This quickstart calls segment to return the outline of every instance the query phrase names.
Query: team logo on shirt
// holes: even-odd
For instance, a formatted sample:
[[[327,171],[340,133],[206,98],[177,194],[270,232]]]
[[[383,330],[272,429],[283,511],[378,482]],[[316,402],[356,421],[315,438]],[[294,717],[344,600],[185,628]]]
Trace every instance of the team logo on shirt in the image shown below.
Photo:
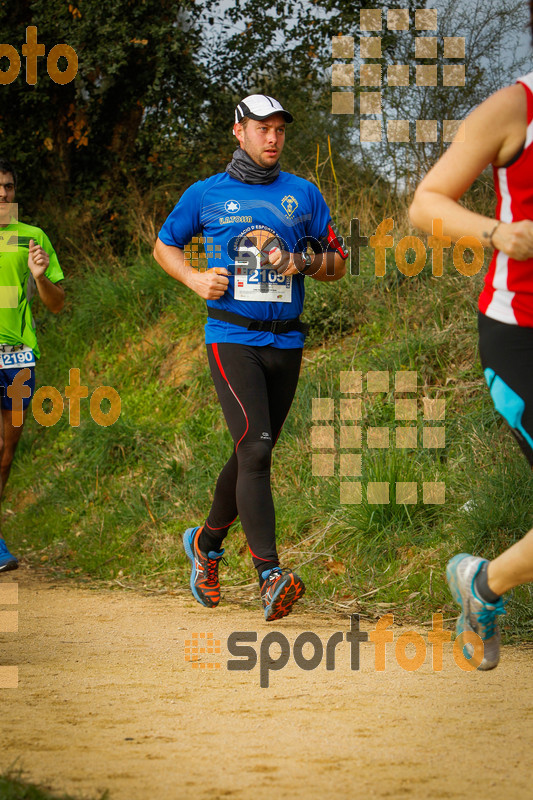
[[[225,204],[225,209],[227,213],[235,214],[236,213],[240,210],[240,205],[238,201],[234,200],[228,200]]]
[[[20,246],[23,247],[29,248],[29,238],[25,237],[20,237],[12,232],[2,232],[0,234],[0,254],[5,253],[17,253]]]
[[[290,218],[298,206],[297,200],[291,195],[287,195],[282,199],[281,204],[285,211],[288,217]]]

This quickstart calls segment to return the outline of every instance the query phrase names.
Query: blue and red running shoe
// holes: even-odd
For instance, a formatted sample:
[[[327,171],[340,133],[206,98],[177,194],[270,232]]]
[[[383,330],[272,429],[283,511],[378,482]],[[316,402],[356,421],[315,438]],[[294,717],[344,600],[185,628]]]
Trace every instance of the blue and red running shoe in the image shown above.
[[[192,565],[190,583],[191,591],[196,600],[204,606],[212,608],[216,607],[220,601],[220,585],[218,575],[218,570],[224,551],[210,551],[206,554],[201,551],[198,546],[198,541],[202,528],[194,527],[186,530],[183,536],[184,549]]]
[[[294,603],[305,594],[305,586],[300,577],[291,571],[276,567],[262,572],[263,583],[261,589],[261,597],[266,621],[271,621],[279,619],[289,614]]]

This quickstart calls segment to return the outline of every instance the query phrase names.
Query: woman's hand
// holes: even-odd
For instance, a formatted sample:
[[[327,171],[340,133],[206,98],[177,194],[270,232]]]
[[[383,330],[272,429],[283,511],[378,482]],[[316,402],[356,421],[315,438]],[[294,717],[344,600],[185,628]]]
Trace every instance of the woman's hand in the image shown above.
[[[524,220],[519,222],[507,223],[501,222],[497,227],[492,237],[492,242],[495,248],[512,258],[519,261],[523,261],[533,257],[533,222],[529,220]]]

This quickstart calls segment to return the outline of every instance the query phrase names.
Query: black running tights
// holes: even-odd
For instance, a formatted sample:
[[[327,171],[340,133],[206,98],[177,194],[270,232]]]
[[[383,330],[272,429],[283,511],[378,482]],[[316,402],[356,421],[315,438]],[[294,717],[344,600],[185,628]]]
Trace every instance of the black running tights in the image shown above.
[[[254,565],[259,572],[279,564],[275,536],[275,515],[270,482],[271,454],[290,408],[297,386],[302,354],[301,348],[283,349],[268,346],[260,347],[229,343],[207,344],[208,358],[214,383],[234,445],[233,453],[221,471],[217,481],[212,505],[201,535],[201,550],[219,550],[231,524],[239,517],[247,538]]]

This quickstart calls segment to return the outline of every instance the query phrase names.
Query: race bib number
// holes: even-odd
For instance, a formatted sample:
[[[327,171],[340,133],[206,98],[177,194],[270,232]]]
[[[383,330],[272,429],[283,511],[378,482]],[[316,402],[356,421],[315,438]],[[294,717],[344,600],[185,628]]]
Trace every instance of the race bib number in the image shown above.
[[[279,302],[290,303],[292,298],[292,276],[284,276],[280,274],[270,265],[269,254],[274,248],[287,249],[282,240],[276,235],[267,230],[258,229],[249,232],[242,236],[237,247],[238,256],[235,261],[235,273],[234,296],[236,300],[264,302]]]
[[[235,272],[234,296],[236,300],[249,301],[290,303],[292,299],[292,276],[285,276],[280,274],[274,269],[241,266],[235,265]]]
[[[35,356],[33,350],[29,347],[25,345],[9,345],[5,344],[0,346],[0,369],[10,369],[35,366]]]

